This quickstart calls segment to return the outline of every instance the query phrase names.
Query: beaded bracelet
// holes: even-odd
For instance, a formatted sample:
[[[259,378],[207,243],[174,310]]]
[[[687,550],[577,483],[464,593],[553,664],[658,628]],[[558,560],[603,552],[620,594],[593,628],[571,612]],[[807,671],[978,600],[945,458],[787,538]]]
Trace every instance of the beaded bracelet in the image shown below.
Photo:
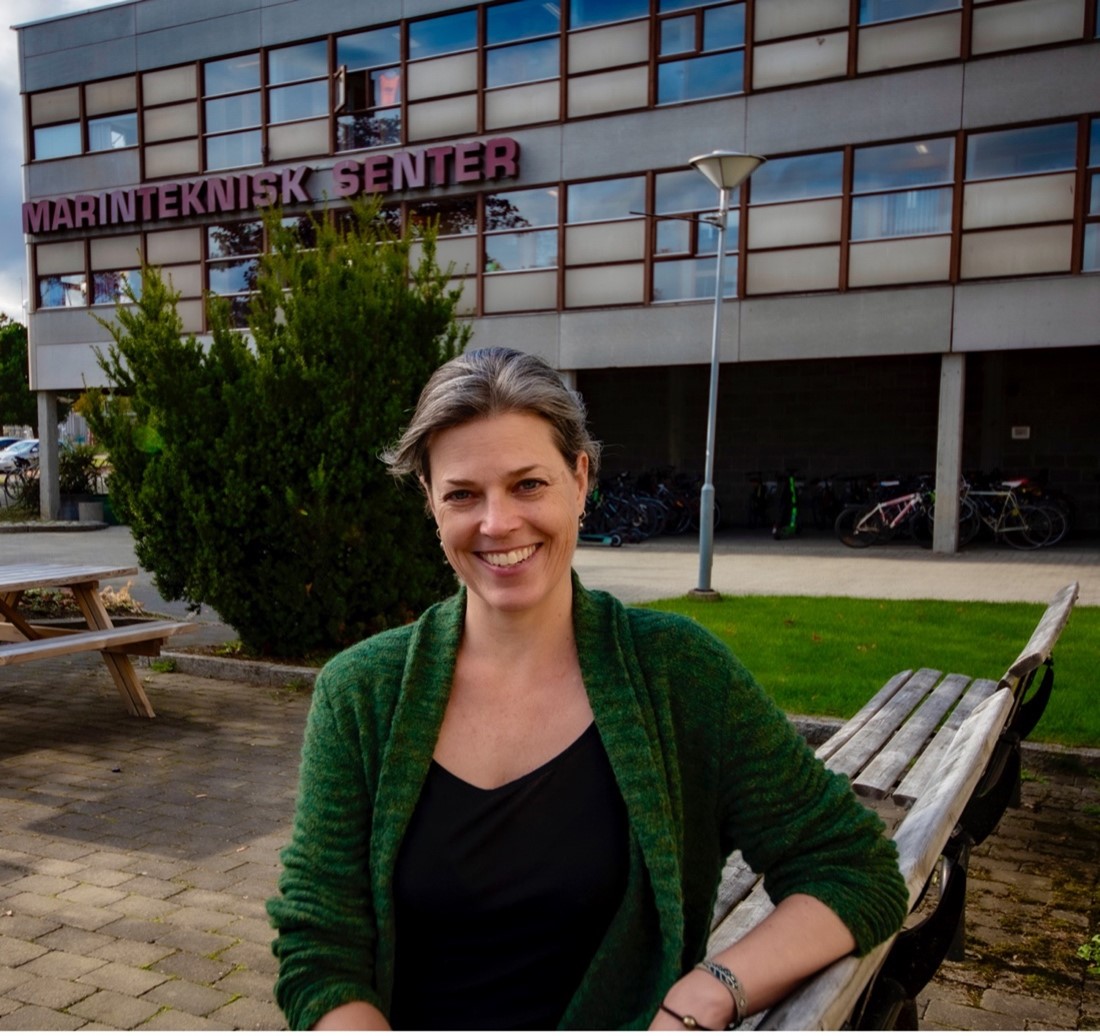
[[[733,1028],[740,1024],[747,1014],[747,998],[743,987],[739,979],[728,967],[714,960],[706,959],[695,965],[695,969],[704,971],[723,984],[732,997],[734,1004],[734,1016],[729,1028]]]
[[[700,1024],[694,1016],[689,1014],[682,1015],[671,1009],[662,1002],[660,1009],[681,1023],[686,1030],[714,1031]]]

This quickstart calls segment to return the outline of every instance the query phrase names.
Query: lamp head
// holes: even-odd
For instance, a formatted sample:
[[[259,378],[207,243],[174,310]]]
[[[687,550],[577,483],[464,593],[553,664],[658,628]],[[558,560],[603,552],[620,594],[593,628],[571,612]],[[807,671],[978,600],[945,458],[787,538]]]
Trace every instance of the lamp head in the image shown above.
[[[689,160],[689,164],[704,176],[719,190],[732,190],[746,180],[766,159],[762,156],[722,150],[716,150],[706,154],[697,156]]]

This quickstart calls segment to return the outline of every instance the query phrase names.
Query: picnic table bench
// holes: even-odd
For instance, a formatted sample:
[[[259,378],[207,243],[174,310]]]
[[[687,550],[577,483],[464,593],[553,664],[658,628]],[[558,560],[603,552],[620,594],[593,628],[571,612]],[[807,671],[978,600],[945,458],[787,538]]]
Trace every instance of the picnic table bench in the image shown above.
[[[898,847],[900,867],[909,892],[910,918],[901,933],[861,958],[847,956],[819,973],[781,1003],[743,1023],[742,1027],[776,1030],[917,1028],[915,998],[949,955],[961,956],[969,850],[990,835],[1008,805],[1019,805],[1020,744],[1040,718],[1053,689],[1053,649],[1077,598],[1079,586],[1073,582],[1054,597],[1022,652],[998,681],[924,669],[900,671],[850,720],[816,750],[828,767],[849,777],[858,796],[881,816]],[[713,920],[709,951],[716,954],[742,936],[773,908],[761,883],[736,852],[727,862]]]
[[[173,621],[147,621],[116,627],[106,609],[99,590],[99,583],[105,579],[136,574],[137,568],[58,564],[0,565],[0,667],[86,651],[100,651],[130,715],[152,717],[155,713],[145,693],[140,679],[128,655],[158,655],[163,644],[169,637],[195,628],[193,623]],[[27,589],[61,587],[70,589],[86,623],[86,629],[73,629],[46,625],[30,620],[21,606]]]

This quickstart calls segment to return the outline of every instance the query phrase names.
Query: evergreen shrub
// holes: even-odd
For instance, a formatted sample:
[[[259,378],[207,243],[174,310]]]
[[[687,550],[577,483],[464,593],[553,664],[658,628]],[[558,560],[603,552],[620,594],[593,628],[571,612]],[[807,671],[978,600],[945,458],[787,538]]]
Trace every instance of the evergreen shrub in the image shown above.
[[[350,644],[377,631],[407,621],[455,587],[418,493],[394,483],[377,456],[406,423],[429,373],[463,348],[470,330],[454,319],[458,296],[435,261],[434,228],[417,228],[420,240],[393,235],[372,206],[358,206],[347,220],[266,218],[270,247],[260,263],[249,313],[251,340],[236,327],[227,301],[211,297],[208,342],[183,334],[174,292],[156,269],[143,270],[141,295],[119,306],[108,327],[114,342],[98,357],[112,391],[88,391],[86,405],[92,430],[111,453],[111,506],[132,527],[138,559],[166,598],[209,605],[236,630],[248,651],[286,657]]]

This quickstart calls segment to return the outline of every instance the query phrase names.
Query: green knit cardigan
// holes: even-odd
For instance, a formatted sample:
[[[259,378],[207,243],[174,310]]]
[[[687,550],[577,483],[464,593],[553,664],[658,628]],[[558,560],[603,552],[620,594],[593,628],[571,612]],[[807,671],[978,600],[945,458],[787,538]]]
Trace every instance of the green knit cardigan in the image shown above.
[[[630,827],[630,862],[624,898],[559,1025],[571,1029],[645,1028],[669,986],[704,955],[721,868],[729,853],[739,848],[776,903],[797,891],[816,897],[842,917],[862,954],[900,928],[908,903],[893,843],[883,837],[880,820],[857,802],[845,778],[827,772],[783,715],[723,645],[694,622],[671,614],[626,607],[606,593],[585,591],[574,575],[574,625],[580,663],[596,724],[626,805]],[[273,945],[280,964],[275,994],[292,1028],[309,1028],[326,1012],[350,1000],[367,1000],[387,1014],[393,989],[394,935],[393,873],[398,850],[427,773],[449,693],[466,609],[464,593],[426,610],[416,623],[372,637],[333,659],[318,677],[306,730],[292,840],[282,855],[281,895],[269,901],[268,912],[279,933]]]

